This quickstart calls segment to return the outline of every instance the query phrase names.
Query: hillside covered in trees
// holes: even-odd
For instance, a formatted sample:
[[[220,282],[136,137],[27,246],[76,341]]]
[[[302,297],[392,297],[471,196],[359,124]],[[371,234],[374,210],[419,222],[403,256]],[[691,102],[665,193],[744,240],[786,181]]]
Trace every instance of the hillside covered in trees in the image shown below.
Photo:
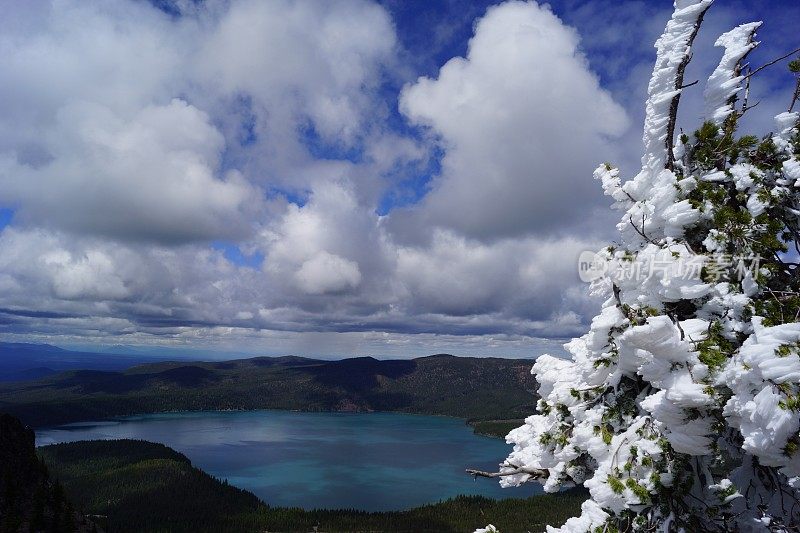
[[[505,532],[542,530],[545,523],[561,523],[578,512],[586,493],[574,492],[498,501],[480,497],[459,497],[439,503],[399,512],[367,512],[352,510],[325,510],[307,511],[297,508],[274,508],[263,503],[251,493],[228,485],[195,468],[185,456],[163,445],[142,441],[119,440],[115,441],[87,441],[47,446],[38,451],[49,468],[61,481],[77,507],[92,515],[100,515],[101,526],[115,532],[148,531],[198,532],[203,531],[309,531],[316,527],[321,531],[429,531],[444,532],[473,530],[485,522],[487,515]]]
[[[535,382],[530,374],[531,361],[493,358],[471,358],[438,355],[408,360],[377,360],[369,357],[330,361],[291,357],[269,358],[264,357],[221,362],[168,362],[137,366],[121,372],[95,371],[70,371],[36,381],[0,385],[0,410],[13,414],[34,427],[144,413],[171,411],[275,409],[313,411],[393,411],[454,416],[471,419],[519,419],[536,404]]]

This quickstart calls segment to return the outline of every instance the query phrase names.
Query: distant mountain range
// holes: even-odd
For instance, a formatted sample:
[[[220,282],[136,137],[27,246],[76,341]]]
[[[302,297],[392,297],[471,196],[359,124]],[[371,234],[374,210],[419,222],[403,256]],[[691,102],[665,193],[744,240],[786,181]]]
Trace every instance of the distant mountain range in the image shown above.
[[[328,361],[296,357],[264,357],[216,362],[160,362],[138,365],[123,370],[119,367],[142,361],[119,356],[66,352],[73,368],[91,363],[96,369],[68,370],[32,381],[0,383],[0,411],[11,413],[34,427],[81,421],[106,419],[114,416],[171,411],[277,409],[312,411],[394,411],[446,415],[478,420],[519,419],[534,411],[536,383],[530,373],[533,360],[455,357],[443,354],[408,360],[379,360],[367,357]],[[64,351],[36,355],[39,361],[57,362]],[[30,345],[15,345],[18,356]]]
[[[108,353],[84,352],[66,350],[55,346],[44,344],[10,343],[0,342],[0,382],[20,381],[37,379],[66,370],[89,369],[93,370],[116,371],[123,370],[136,365],[164,359],[156,356]]]

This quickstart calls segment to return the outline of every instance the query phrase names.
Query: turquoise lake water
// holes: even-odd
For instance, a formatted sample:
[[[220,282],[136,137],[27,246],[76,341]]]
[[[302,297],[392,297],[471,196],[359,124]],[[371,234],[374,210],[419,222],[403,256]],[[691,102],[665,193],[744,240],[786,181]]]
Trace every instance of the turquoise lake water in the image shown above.
[[[162,443],[186,455],[194,465],[214,476],[253,493],[271,506],[295,506],[305,508],[353,508],[373,511],[405,509],[463,494],[482,495],[494,498],[525,497],[542,492],[538,484],[502,490],[495,479],[471,479],[463,470],[468,467],[494,471],[511,449],[503,440],[475,435],[463,420],[441,417],[387,413],[309,413],[274,411],[239,411],[153,414],[121,418],[112,421],[80,423],[37,431],[37,445],[81,440],[132,438]]]

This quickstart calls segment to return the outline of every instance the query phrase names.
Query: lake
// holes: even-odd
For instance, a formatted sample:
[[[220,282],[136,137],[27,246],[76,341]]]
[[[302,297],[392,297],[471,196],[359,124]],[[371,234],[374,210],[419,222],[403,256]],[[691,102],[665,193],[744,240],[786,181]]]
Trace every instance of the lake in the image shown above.
[[[162,443],[186,455],[194,465],[214,476],[253,493],[271,506],[294,506],[306,509],[325,508],[354,508],[372,511],[399,510],[434,502],[461,494],[480,495],[495,498],[527,497],[542,492],[538,484],[503,490],[494,479],[473,479],[463,472],[468,467],[494,471],[511,449],[503,440],[475,435],[462,419],[393,413],[310,413],[275,411],[231,411],[152,414],[121,418],[111,421],[79,423],[37,431],[37,445],[95,439],[140,439]]]

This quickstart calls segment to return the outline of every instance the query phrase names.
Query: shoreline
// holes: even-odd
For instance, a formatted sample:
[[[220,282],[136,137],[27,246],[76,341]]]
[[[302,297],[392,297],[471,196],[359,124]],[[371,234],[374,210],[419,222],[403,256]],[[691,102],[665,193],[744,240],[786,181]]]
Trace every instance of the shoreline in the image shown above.
[[[500,424],[507,425],[512,429],[522,424],[524,419],[511,418],[507,419],[481,419],[467,418],[444,414],[417,412],[395,411],[357,410],[315,410],[262,408],[264,409],[240,409],[229,408],[225,409],[171,410],[153,411],[111,416],[97,419],[78,420],[61,424],[29,425],[35,432],[46,430],[53,430],[75,426],[94,424],[98,425],[109,422],[117,422],[125,419],[153,415],[218,413],[261,412],[273,412],[290,413],[359,415],[372,414],[399,414],[415,416],[424,416],[439,417],[460,420],[470,427],[475,435],[489,438],[504,439],[507,431],[501,435],[500,432],[483,429],[482,431],[481,426]]]

